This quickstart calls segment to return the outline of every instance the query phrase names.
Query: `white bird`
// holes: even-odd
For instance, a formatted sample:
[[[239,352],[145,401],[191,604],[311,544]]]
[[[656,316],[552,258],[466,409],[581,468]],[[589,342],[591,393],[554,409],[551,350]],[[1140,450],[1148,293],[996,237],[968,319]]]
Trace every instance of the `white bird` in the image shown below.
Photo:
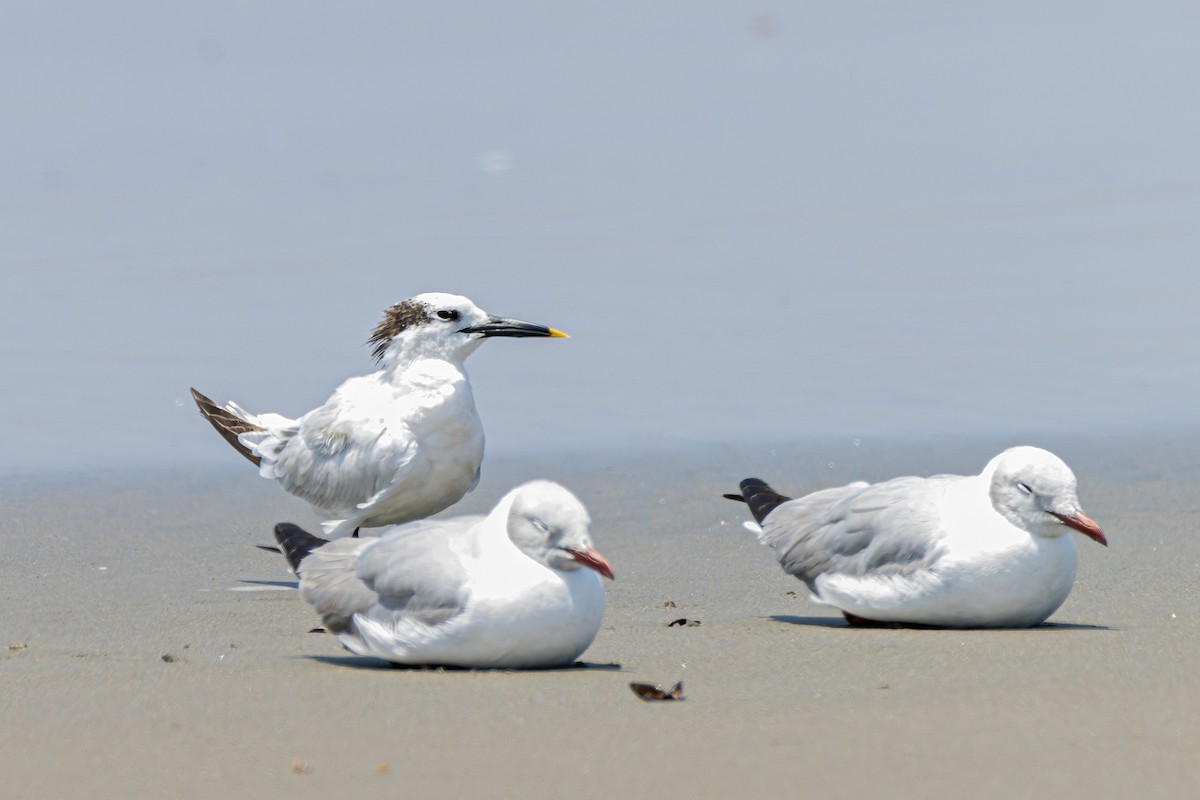
[[[509,492],[489,514],[413,522],[383,530],[381,537],[326,541],[285,522],[275,528],[276,539],[300,579],[300,596],[318,610],[326,627],[351,652],[409,665],[439,665],[478,668],[538,668],[571,664],[594,641],[606,604],[600,576],[614,577],[608,562],[591,546],[589,514],[577,498],[559,484],[543,480],[526,483]]]
[[[1076,576],[1077,556],[1071,528],[1106,546],[1105,533],[1079,506],[1075,474],[1056,455],[1038,448],[1025,446],[1008,449],[991,460],[978,476],[901,477],[874,485],[860,482],[816,492],[794,500],[779,494],[758,478],[741,481],[742,495],[726,495],[746,502],[760,525],[759,540],[773,549],[784,570],[807,584],[817,602],[839,608],[851,624],[887,623],[949,627],[1029,627],[1045,621],[1067,598]]]
[[[478,484],[485,437],[463,361],[489,337],[567,337],[551,327],[491,316],[463,296],[430,292],[392,305],[369,339],[380,370],[345,381],[323,405],[294,420],[275,413],[253,414],[231,402],[222,408],[193,388],[191,392],[202,414],[235,449],[259,467],[260,476],[278,481],[285,490],[310,503],[322,518],[324,535],[335,538],[358,532],[358,528],[401,523],[430,516],[454,504]]]

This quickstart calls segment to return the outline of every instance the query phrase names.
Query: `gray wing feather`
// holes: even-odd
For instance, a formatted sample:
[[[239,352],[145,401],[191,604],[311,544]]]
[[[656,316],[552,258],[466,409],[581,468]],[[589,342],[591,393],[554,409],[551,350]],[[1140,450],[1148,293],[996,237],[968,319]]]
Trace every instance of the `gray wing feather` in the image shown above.
[[[467,575],[459,554],[469,545],[470,530],[482,517],[462,517],[451,520],[423,521],[389,528],[378,543],[362,553],[358,561],[357,575],[359,580],[375,594],[377,607],[372,609],[372,617],[382,613],[407,618],[430,626],[442,623],[461,613],[466,601],[465,587]]]
[[[348,539],[334,541],[315,549],[299,563],[300,597],[315,607],[327,629],[334,633],[348,631],[353,614],[368,610],[378,599],[376,593],[364,584],[356,575],[359,554],[379,540],[372,538]]]
[[[444,622],[460,613],[466,601],[464,590],[466,575],[459,553],[469,546],[471,530],[484,516],[468,516],[445,520],[428,520],[385,528],[383,537],[335,540],[313,551],[299,564],[300,596],[316,608],[328,630],[334,633],[350,632],[355,614],[389,618],[394,622],[408,620],[431,626]]]
[[[929,566],[940,554],[940,523],[935,504],[937,495],[949,482],[960,479],[956,476],[936,476],[932,478],[904,477],[878,484],[859,482],[842,487],[823,490],[781,505],[764,520],[760,540],[772,547],[785,571],[799,578],[815,590],[814,582],[821,573],[835,572],[853,575],[878,574],[905,574]]]

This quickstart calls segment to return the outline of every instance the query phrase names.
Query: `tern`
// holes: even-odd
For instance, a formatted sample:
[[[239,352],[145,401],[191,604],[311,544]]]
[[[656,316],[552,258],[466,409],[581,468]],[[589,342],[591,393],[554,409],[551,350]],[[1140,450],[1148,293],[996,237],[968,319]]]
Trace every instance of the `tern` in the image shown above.
[[[294,420],[275,413],[252,414],[233,402],[222,407],[193,388],[191,393],[202,414],[235,449],[258,467],[260,476],[277,481],[285,490],[310,503],[321,517],[324,535],[334,538],[355,534],[360,527],[375,527],[425,518],[454,504],[477,485],[484,451],[484,433],[463,361],[489,337],[566,337],[565,333],[542,325],[492,316],[463,296],[428,292],[390,306],[369,339],[379,370],[346,380],[323,405]]]

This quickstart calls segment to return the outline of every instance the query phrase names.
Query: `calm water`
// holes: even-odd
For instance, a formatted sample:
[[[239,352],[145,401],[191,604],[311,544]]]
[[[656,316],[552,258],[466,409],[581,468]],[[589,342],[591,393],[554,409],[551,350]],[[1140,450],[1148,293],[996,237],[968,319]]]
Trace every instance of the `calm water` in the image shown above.
[[[79,466],[226,463],[234,457],[193,411],[187,386],[258,409],[298,414],[321,402],[341,379],[371,368],[365,340],[384,305],[425,290],[463,292],[489,310],[567,329],[571,341],[492,341],[469,362],[493,454],[821,436],[1040,436],[1197,428],[1200,242],[1200,104],[1195,102],[1200,6],[1178,3],[839,4],[611,3],[584,11],[523,1],[508,4],[142,3],[10,3],[0,30],[0,69],[7,77],[0,140],[0,428],[6,473]]]

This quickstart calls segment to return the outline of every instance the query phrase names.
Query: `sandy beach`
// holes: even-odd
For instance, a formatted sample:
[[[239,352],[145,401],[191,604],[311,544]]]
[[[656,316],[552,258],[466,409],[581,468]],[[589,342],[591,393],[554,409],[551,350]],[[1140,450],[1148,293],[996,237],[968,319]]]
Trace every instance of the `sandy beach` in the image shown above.
[[[1200,339],[1200,105],[1194,101],[1200,5],[1181,3],[780,3],[431,4],[427,3],[156,3],[6,3],[0,40],[9,124],[0,126],[0,442],[0,767],[0,798],[728,798],[1200,798],[1200,376],[1193,348]],[[479,513],[524,479],[558,479],[591,509],[596,546],[614,565],[604,625],[578,668],[530,673],[401,669],[346,654],[297,594],[282,557],[258,550],[281,520],[316,526],[310,509],[255,473],[197,414],[187,387],[255,411],[297,416],[320,405],[345,379],[374,370],[368,338],[389,304],[431,290],[464,294],[490,312],[562,328],[572,339],[489,343],[468,365],[488,441],[481,485],[450,512]],[[817,604],[741,526],[747,509],[719,497],[753,475],[790,494],[907,474],[972,473],[1013,444],[1046,446],[1075,469],[1084,507],[1110,537],[1108,549],[1078,536],[1079,581],[1047,626],[1017,631],[858,630]],[[684,683],[684,702],[642,703],[629,682]]]
[[[1080,575],[1071,597],[1044,627],[1018,631],[857,630],[819,605],[740,526],[745,510],[718,495],[756,473],[793,492],[849,481],[937,471],[975,471],[1007,442],[851,442],[702,447],[644,456],[592,453],[485,462],[484,482],[455,510],[482,511],[510,486],[532,477],[553,476],[578,493],[593,513],[595,539],[616,570],[602,631],[578,668],[524,673],[400,669],[346,654],[329,635],[309,633],[319,620],[297,596],[281,558],[258,550],[276,521],[314,522],[307,508],[239,464],[197,475],[182,470],[8,479],[0,486],[6,554],[0,574],[4,605],[0,663],[4,722],[0,731],[7,797],[586,797],[725,797],[744,794],[917,797],[1189,797],[1200,792],[1200,592],[1196,591],[1200,544],[1194,534],[1200,485],[1196,435],[1183,439],[1043,440],[1076,469],[1085,507],[1110,534],[1108,550],[1080,538]],[[686,701],[651,704],[633,697],[630,681],[681,682]],[[699,626],[667,626],[678,617],[700,621]]]

